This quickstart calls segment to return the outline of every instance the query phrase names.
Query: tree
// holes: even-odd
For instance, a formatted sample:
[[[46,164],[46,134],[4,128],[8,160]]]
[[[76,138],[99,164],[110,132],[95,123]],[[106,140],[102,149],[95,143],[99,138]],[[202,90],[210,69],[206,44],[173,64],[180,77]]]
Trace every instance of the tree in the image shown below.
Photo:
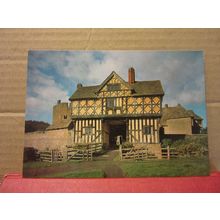
[[[28,120],[26,121],[25,122],[25,133],[37,131],[45,131],[46,129],[50,124],[42,121],[36,121]]]
[[[201,134],[207,134],[207,127],[203,128],[201,128]]]

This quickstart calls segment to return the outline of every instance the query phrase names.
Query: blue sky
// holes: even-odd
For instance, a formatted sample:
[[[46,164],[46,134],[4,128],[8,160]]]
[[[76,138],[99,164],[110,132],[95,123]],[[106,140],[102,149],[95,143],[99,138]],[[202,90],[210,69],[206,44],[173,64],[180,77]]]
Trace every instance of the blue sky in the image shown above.
[[[196,113],[204,118],[204,126],[206,126],[206,114],[204,76],[204,64],[202,51],[30,51],[28,57],[28,79],[26,105],[26,120],[39,120],[51,123],[52,117],[52,108],[58,99],[66,102],[75,90],[78,82],[84,85],[96,85],[101,83],[113,70],[118,73],[121,77],[127,81],[127,77],[128,67],[134,66],[136,73],[136,80],[161,80],[165,93],[163,104],[167,104],[170,106],[174,106],[179,103],[185,107],[192,110]]]

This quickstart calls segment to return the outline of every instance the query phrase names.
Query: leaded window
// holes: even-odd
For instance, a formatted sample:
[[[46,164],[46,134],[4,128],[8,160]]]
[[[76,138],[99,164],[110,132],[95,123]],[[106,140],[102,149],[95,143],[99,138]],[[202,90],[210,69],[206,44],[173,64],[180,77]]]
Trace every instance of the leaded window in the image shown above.
[[[112,109],[116,107],[116,99],[114,98],[107,98],[107,107],[108,109]]]
[[[107,86],[107,90],[110,91],[117,91],[121,89],[121,85],[118,83],[114,83],[116,84],[108,84]]]
[[[144,126],[143,129],[144,134],[146,135],[150,135],[151,133],[152,128],[151,130],[152,126]]]

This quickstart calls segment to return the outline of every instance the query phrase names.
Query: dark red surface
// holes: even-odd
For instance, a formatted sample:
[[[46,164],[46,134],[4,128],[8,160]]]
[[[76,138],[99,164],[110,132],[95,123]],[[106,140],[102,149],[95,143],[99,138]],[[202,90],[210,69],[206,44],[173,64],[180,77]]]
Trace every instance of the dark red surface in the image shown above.
[[[30,178],[22,178],[22,176],[18,174],[10,174],[6,175],[0,187],[0,192],[65,192],[141,192],[197,192],[195,193],[204,192],[220,192],[220,171],[209,176],[203,177],[167,177],[137,178],[120,178],[98,179],[68,179]]]

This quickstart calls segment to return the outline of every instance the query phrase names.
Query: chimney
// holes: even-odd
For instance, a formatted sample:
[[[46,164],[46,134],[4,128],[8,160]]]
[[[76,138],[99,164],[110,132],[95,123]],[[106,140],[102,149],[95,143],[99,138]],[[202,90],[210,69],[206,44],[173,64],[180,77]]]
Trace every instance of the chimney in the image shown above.
[[[78,83],[77,86],[78,89],[83,87],[81,83]]]
[[[132,67],[131,66],[128,70],[128,83],[130,84],[134,84],[135,82],[135,69]]]

